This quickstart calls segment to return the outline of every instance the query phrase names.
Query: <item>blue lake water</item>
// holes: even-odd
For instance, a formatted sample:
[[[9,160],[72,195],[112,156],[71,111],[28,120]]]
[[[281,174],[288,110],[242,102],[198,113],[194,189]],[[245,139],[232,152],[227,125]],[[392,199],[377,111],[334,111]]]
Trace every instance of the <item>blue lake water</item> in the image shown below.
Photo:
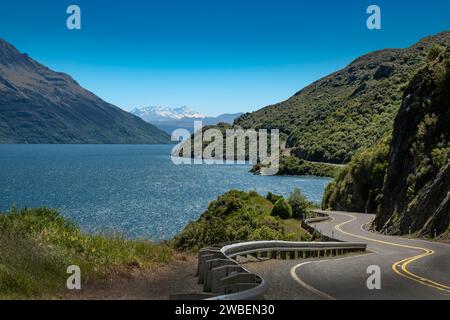
[[[248,172],[250,165],[174,165],[169,158],[171,146],[165,145],[0,145],[0,211],[5,211],[15,204],[18,208],[44,206],[59,209],[62,214],[75,222],[85,231],[97,233],[119,233],[129,238],[146,238],[157,241],[171,238],[189,222],[198,218],[212,200],[230,189],[255,190],[264,195],[269,191],[287,196],[296,186],[312,201],[320,202],[324,189],[330,180],[326,178],[302,177],[256,176]]]

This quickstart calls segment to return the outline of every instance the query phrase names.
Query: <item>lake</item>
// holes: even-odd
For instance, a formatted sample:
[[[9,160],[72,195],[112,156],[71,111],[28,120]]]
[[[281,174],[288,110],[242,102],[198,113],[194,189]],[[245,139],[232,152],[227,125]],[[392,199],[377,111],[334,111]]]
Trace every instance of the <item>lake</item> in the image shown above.
[[[331,179],[314,177],[257,176],[249,173],[250,165],[186,165],[176,166],[171,162],[170,153],[172,146],[166,145],[0,145],[0,211],[6,211],[14,205],[19,208],[45,206],[58,209],[65,216],[72,220],[85,231],[95,233],[119,233],[128,238],[146,238],[156,241],[169,239],[182,230],[187,223],[198,218],[212,200],[230,189],[254,190],[264,195],[269,191],[286,196],[295,188],[300,188],[310,201],[320,202],[324,189]]]

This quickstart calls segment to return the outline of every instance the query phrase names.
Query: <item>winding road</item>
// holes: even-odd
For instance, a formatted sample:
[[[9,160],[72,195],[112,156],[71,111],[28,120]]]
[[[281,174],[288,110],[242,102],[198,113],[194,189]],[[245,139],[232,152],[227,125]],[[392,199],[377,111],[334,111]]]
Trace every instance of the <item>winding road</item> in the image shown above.
[[[374,215],[343,212],[335,212],[325,211],[332,219],[312,225],[324,234],[339,240],[367,243],[368,254],[302,261],[270,261],[260,264],[270,263],[264,267],[254,264],[250,267],[261,274],[274,287],[268,298],[293,299],[437,299],[450,300],[450,244],[398,237],[387,236],[370,232],[363,227],[374,219]],[[371,266],[379,266],[381,289],[369,289],[366,282],[370,276],[367,269]]]

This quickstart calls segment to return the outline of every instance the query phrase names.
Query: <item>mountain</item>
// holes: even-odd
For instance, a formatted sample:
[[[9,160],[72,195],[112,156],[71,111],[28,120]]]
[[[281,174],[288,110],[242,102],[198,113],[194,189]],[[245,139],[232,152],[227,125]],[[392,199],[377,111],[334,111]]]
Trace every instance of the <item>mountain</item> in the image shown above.
[[[235,114],[226,114],[220,115],[216,117],[194,118],[185,118],[177,120],[157,121],[152,121],[151,123],[161,130],[167,133],[171,134],[174,130],[179,129],[185,129],[193,133],[194,131],[194,121],[201,121],[203,126],[216,125],[220,123],[232,124],[235,119],[242,115],[242,113],[237,113]]]
[[[32,59],[27,54],[21,54],[15,47],[0,38],[0,143],[27,143],[34,144],[43,143],[54,144],[59,143],[63,144],[67,143],[82,144],[89,143],[96,144],[100,143],[111,144],[135,144],[168,143],[170,139],[168,135],[145,121],[106,102],[83,88],[67,74],[53,71]]]
[[[151,107],[136,108],[131,111],[131,113],[137,116],[150,123],[154,121],[164,121],[177,120],[187,118],[205,118],[206,116],[202,114],[196,112],[185,106],[175,108],[165,107],[149,106]]]
[[[423,39],[411,47],[404,49],[387,49],[370,53],[355,60],[343,69],[321,79],[306,87],[284,102],[269,106],[252,113],[245,114],[235,121],[235,125],[245,128],[279,128],[285,137],[287,149],[296,157],[317,162],[345,163],[349,161],[356,150],[372,146],[392,128],[394,119],[402,100],[402,92],[418,70],[425,66],[428,52],[433,45],[449,46],[450,40],[450,32],[446,31]]]
[[[219,123],[225,123],[232,124],[236,118],[240,117],[243,113],[227,114],[223,114],[216,117],[209,117],[194,111],[186,107],[175,108],[163,107],[146,107],[142,108],[137,108],[131,111],[131,113],[154,125],[165,132],[170,134],[177,129],[187,129],[192,133],[194,129],[194,121],[202,121],[203,126],[210,125],[215,125]]]
[[[328,186],[324,196],[323,207],[351,211],[365,211],[377,213],[374,226],[377,230],[386,231],[392,234],[405,234],[411,231],[423,236],[434,237],[435,233],[450,238],[450,46],[446,47],[434,47],[429,53],[429,61],[423,69],[419,71],[406,88],[401,105],[395,119],[392,134],[389,134],[375,146],[359,152],[333,183]]]

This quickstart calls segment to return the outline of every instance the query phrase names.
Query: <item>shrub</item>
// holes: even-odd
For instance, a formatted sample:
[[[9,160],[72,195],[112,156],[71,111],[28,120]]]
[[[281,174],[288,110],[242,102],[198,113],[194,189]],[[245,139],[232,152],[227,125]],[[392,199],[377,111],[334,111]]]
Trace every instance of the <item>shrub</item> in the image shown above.
[[[196,251],[204,247],[215,244],[237,241],[258,240],[288,240],[293,238],[292,234],[288,234],[285,230],[288,220],[283,220],[278,216],[271,216],[272,210],[274,206],[272,202],[252,191],[247,193],[240,191],[233,190],[226,193],[211,203],[207,209],[196,222],[192,222],[178,235],[174,239],[173,244],[176,249],[186,251]],[[268,198],[273,201],[276,198],[280,201],[278,205],[281,209],[279,211],[282,217],[289,218],[292,214],[292,210],[287,202],[281,197],[269,193]],[[290,228],[295,234],[295,239],[300,241],[308,239],[308,233],[297,224],[298,228]]]
[[[270,215],[279,217],[282,219],[288,219],[292,217],[293,213],[292,214],[292,209],[287,201],[283,198],[280,198],[275,204]]]
[[[427,59],[428,57],[428,61],[432,61],[439,57],[441,54],[445,52],[445,48],[439,45],[435,44],[429,49]]]
[[[306,215],[309,204],[308,200],[306,198],[298,188],[295,188],[290,195],[288,199],[289,205],[291,206],[292,210],[292,214],[293,218],[302,219],[304,219],[305,215]]]
[[[268,192],[268,193],[266,197],[267,201],[268,200],[274,204],[280,199],[283,198],[282,196],[273,194],[272,192]]]
[[[280,232],[276,230],[272,229],[267,226],[263,226],[259,228],[254,230],[248,239],[254,241],[271,239],[272,240],[284,240],[284,235]]]

